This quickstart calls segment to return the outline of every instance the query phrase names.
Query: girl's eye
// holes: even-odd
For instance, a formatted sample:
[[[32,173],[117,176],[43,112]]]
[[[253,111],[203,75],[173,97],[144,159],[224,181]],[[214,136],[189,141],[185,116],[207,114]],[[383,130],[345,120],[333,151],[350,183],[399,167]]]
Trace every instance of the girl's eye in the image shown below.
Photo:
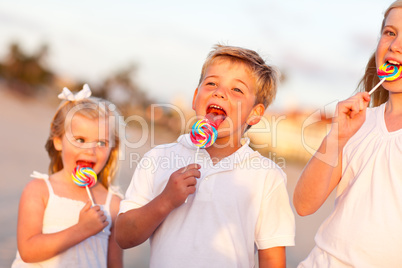
[[[107,143],[104,141],[98,141],[97,144],[98,147],[106,147]]]
[[[238,88],[234,88],[233,91],[238,92],[243,94],[243,91],[242,90]]]
[[[217,85],[213,82],[209,82],[205,84],[211,86],[215,86]]]
[[[83,138],[76,138],[76,142],[80,143],[84,143],[85,142]]]
[[[393,31],[387,30],[385,32],[384,30],[384,35],[391,36],[395,36],[396,35]]]

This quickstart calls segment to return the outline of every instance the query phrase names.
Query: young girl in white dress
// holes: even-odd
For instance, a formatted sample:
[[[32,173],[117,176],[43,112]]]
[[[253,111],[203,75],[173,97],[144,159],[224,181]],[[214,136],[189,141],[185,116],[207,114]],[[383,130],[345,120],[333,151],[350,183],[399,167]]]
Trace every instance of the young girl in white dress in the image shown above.
[[[83,90],[76,94],[71,93],[66,87],[58,97],[65,100],[59,107],[51,123],[50,135],[46,144],[46,148],[50,157],[49,175],[35,172],[31,175],[35,178],[28,183],[23,191],[20,201],[18,217],[17,236],[18,252],[12,267],[122,267],[122,251],[115,241],[114,236],[114,222],[118,211],[121,198],[112,190],[117,168],[120,141],[118,133],[118,123],[120,118],[115,106],[106,100],[90,97],[91,91],[85,84]],[[93,205],[85,188],[78,187],[73,181],[71,175],[77,165],[91,167],[98,175],[98,182],[89,190],[95,204]]]
[[[337,107],[337,115],[333,120],[332,127],[318,151],[305,168],[294,191],[294,205],[299,215],[307,215],[315,212],[324,202],[332,191],[337,187],[335,207],[332,213],[320,227],[315,238],[316,245],[306,260],[301,263],[298,267],[365,267],[402,267],[402,97],[402,79],[386,82],[370,97],[368,93],[379,81],[376,70],[385,63],[393,64],[400,68],[402,63],[402,0],[397,0],[385,12],[380,37],[376,51],[369,61],[361,84],[363,91],[348,99],[339,103]],[[374,108],[367,108],[370,102]]]

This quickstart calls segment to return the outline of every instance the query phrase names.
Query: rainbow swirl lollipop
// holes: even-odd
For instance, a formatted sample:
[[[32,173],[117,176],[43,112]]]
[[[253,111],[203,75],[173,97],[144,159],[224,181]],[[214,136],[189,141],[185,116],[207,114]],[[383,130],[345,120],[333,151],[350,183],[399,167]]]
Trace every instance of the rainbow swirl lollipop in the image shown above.
[[[94,206],[94,202],[91,194],[89,190],[89,187],[91,187],[95,185],[97,181],[97,175],[93,169],[89,167],[86,167],[76,166],[72,173],[72,179],[74,183],[80,187],[85,187],[87,191],[89,197],[92,203]]]
[[[402,69],[399,65],[395,65],[387,63],[385,63],[377,69],[377,74],[381,80],[382,79],[385,78],[386,81],[392,81],[402,78],[401,73],[402,73]]]
[[[402,69],[400,65],[396,65],[387,63],[384,63],[383,65],[378,68],[377,73],[378,77],[381,79],[379,83],[373,88],[370,90],[369,95],[370,95],[385,81],[394,81],[399,79],[402,78],[401,71],[402,73]]]
[[[85,186],[91,187],[95,185],[97,181],[97,175],[93,169],[89,167],[84,167],[76,166],[72,174],[72,178],[75,184],[81,187],[87,187]]]
[[[218,133],[217,132],[217,128],[215,124],[206,119],[202,119],[204,120],[199,120],[195,123],[193,125],[190,134],[191,141],[198,147],[201,148],[207,148],[209,147],[216,141]]]

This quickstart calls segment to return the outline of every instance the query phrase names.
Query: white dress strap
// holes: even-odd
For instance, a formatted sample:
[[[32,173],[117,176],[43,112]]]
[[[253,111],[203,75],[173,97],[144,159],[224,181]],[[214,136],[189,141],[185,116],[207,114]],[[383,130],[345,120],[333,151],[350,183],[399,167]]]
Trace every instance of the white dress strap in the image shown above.
[[[110,212],[110,207],[111,201],[113,194],[113,193],[110,189],[109,187],[108,192],[105,204],[105,208]]]
[[[40,173],[36,171],[32,171],[34,172],[30,175],[30,177],[39,179],[43,179],[45,182],[48,188],[49,194],[52,195],[54,194],[54,192],[49,180],[49,175],[47,174]]]
[[[120,187],[119,187],[115,185],[110,185],[108,189],[108,194],[106,199],[105,206],[109,211],[110,213],[110,206],[113,195],[115,195],[122,199],[124,198],[124,197],[121,193]]]
[[[48,174],[41,173],[36,171],[32,171],[34,172],[29,176],[33,178],[47,179],[49,178]]]

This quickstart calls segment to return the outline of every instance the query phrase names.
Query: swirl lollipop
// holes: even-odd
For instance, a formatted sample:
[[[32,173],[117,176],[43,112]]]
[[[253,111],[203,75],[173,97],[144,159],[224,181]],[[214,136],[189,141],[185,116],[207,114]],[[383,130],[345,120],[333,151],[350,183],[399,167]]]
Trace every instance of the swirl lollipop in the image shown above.
[[[385,63],[377,69],[377,74],[381,80],[380,81],[369,93],[370,96],[384,81],[394,81],[399,79],[402,78],[402,69],[400,65],[396,65],[387,63]]]
[[[377,73],[380,79],[381,77],[381,79],[385,78],[386,81],[392,81],[396,80],[401,77],[402,68],[399,66],[391,64],[386,63],[384,64],[378,68]]]
[[[87,191],[89,197],[92,203],[94,206],[94,202],[91,194],[89,190],[89,188],[95,185],[97,181],[97,175],[93,169],[89,167],[86,167],[76,166],[72,173],[72,179],[74,183],[80,187],[85,187]]]
[[[212,122],[208,119],[207,115],[205,119],[199,120],[193,124],[190,134],[190,138],[193,143],[193,144],[197,146],[197,150],[195,156],[195,162],[199,162],[197,160],[200,147],[201,148],[207,148],[209,147],[216,141],[218,133],[217,132],[218,125],[216,123]],[[188,197],[185,201],[186,204],[188,200]]]
[[[217,128],[215,124],[211,122],[207,119],[202,119],[204,120],[198,120],[192,127],[192,129],[190,134],[191,142],[198,147],[197,152],[199,148],[207,148],[211,146],[216,140],[217,136]]]

